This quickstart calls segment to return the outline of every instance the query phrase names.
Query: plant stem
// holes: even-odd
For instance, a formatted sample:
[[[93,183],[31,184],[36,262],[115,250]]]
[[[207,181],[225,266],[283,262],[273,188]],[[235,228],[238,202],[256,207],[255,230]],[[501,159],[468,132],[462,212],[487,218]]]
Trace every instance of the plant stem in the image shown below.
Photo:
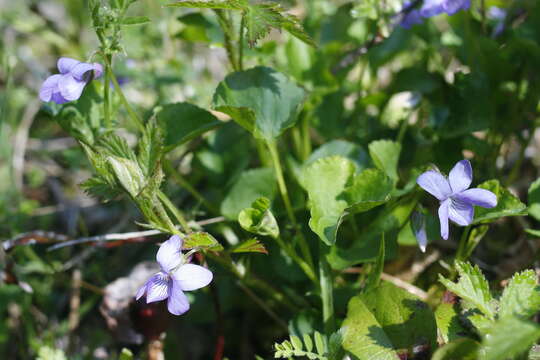
[[[317,278],[315,273],[312,267],[305,261],[300,257],[298,255],[294,249],[290,246],[285,243],[279,236],[276,240],[277,243],[293,261],[295,261],[308,277],[315,284],[317,284]]]
[[[239,31],[239,41],[238,48],[239,46],[238,53],[239,53],[238,58],[238,67],[241,72],[243,69],[243,62],[244,42],[244,34],[245,20],[245,16],[246,15],[242,14]]]
[[[111,63],[111,55],[105,55],[106,59],[107,57],[105,68],[105,75],[103,92],[104,106],[104,116],[105,126],[108,130],[112,128],[112,123],[110,113],[110,79],[111,69],[109,64]]]
[[[183,215],[180,211],[161,190],[158,192],[158,196],[161,201],[166,207],[175,217],[179,222],[181,226],[184,233],[190,233],[191,231],[187,221],[186,220]]]
[[[279,156],[275,142],[271,141],[268,141],[267,144],[272,160],[278,184],[279,190],[281,194],[288,216],[295,229],[299,241],[300,249],[308,264],[313,268],[313,262],[307,242],[299,228],[290,200],[287,189],[285,181],[283,176],[283,172]]]
[[[202,194],[195,188],[174,168],[169,160],[165,159],[163,163],[165,169],[172,177],[177,183],[187,191],[208,209],[212,213],[219,216],[219,210],[206,200]]]
[[[145,127],[142,120],[138,116],[133,109],[127,100],[114,74],[111,70],[109,74],[114,86],[120,97],[121,101],[133,122],[141,132],[145,132]],[[105,54],[104,58],[106,63],[106,68],[111,68],[111,64],[109,60]]]
[[[323,322],[326,334],[329,335],[334,332],[335,324],[334,314],[333,291],[333,285],[331,269],[327,261],[326,256],[328,253],[330,248],[321,241],[319,247],[319,276],[323,317]]]
[[[228,19],[224,10],[214,10],[218,18],[218,21],[223,31],[224,35],[224,44],[228,57],[230,63],[234,71],[240,70],[232,42],[231,29],[231,23],[229,19]]]
[[[460,239],[458,247],[455,258],[458,261],[462,261],[467,259],[464,258],[468,243],[468,241],[469,237],[472,226],[467,226],[463,231],[462,235]]]
[[[306,113],[303,117],[301,121],[302,131],[303,149],[302,160],[307,160],[311,153],[311,149],[312,147],[311,143],[310,130],[310,117],[311,113]]]

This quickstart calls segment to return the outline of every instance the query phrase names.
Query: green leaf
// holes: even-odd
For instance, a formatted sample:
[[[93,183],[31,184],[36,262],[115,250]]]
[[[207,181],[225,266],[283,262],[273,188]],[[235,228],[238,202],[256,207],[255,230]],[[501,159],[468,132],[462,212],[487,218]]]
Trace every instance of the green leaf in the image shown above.
[[[525,230],[527,233],[536,237],[540,237],[540,230],[532,229],[525,229]]]
[[[461,324],[459,317],[460,317],[459,310],[457,304],[445,303],[441,303],[437,308],[435,312],[435,317],[439,334],[441,338],[441,343],[447,343],[463,337],[467,333]]]
[[[398,165],[401,149],[401,144],[390,140],[378,140],[370,143],[368,147],[369,149],[369,153],[376,167],[384,172],[396,183],[398,179]]]
[[[499,318],[502,318],[510,316],[517,316],[526,318],[530,317],[540,311],[540,288],[537,283],[537,274],[532,270],[527,270],[520,273],[514,274],[514,275],[504,290],[500,299],[499,312]]]
[[[186,235],[183,240],[183,249],[189,249],[198,248],[206,250],[217,251],[222,251],[223,249],[222,245],[210,234],[206,232],[194,232]]]
[[[276,189],[276,182],[273,170],[269,168],[261,168],[248,170],[242,173],[227,194],[221,205],[221,213],[229,219],[233,220],[237,219],[240,212],[244,209],[251,206],[253,202],[262,197],[265,197],[271,200],[275,197]]]
[[[478,357],[478,350],[480,345],[477,341],[467,338],[459,338],[439,348],[433,355],[432,360],[476,360]]]
[[[240,125],[247,129],[257,138],[270,141],[278,137],[288,128],[293,126],[297,119],[297,111],[304,100],[305,94],[304,90],[288,79],[285,75],[267,67],[258,67],[230,74],[219,84],[214,95],[213,102],[214,106],[217,110],[228,114]]]
[[[379,250],[379,254],[376,261],[367,278],[366,282],[365,291],[368,292],[373,290],[380,285],[380,277],[383,271],[384,266],[385,254],[385,245],[384,232],[380,243]]]
[[[352,185],[345,190],[345,197],[349,205],[348,212],[353,213],[365,212],[388,201],[390,198],[390,194],[394,188],[392,180],[381,171],[377,169],[366,169],[354,178]]]
[[[313,152],[305,162],[304,166],[308,166],[317,160],[321,158],[338,155],[348,159],[354,162],[357,168],[356,171],[358,172],[364,169],[368,166],[369,159],[366,151],[360,146],[354,143],[343,140],[332,140],[322,145]]]
[[[489,180],[479,185],[478,187],[493,192],[497,197],[497,207],[489,209],[480,207],[476,207],[475,211],[476,213],[473,224],[484,223],[491,222],[499,218],[507,216],[522,216],[527,214],[525,205],[516,197],[510,193],[507,189],[500,185],[499,180]]]
[[[489,291],[489,284],[477,266],[473,266],[468,263],[460,262],[456,262],[455,266],[459,274],[459,281],[455,283],[439,275],[440,282],[444,284],[446,288],[474,306],[490,319],[495,320],[495,301]]]
[[[209,112],[192,104],[183,102],[164,105],[157,115],[157,120],[165,134],[165,145],[168,152],[178,146],[194,138],[223,124],[223,122],[219,121],[216,117]]]
[[[106,201],[113,199],[121,195],[122,193],[121,189],[111,184],[101,177],[95,176],[88,179],[79,185],[82,189],[90,195],[96,197],[101,198]]]
[[[394,349],[407,349],[419,344],[429,344],[433,349],[436,344],[437,330],[435,317],[428,305],[407,291],[388,282],[382,282],[379,286],[358,296],[373,314],[393,345]]]
[[[133,354],[130,350],[126,348],[122,348],[119,358],[119,360],[132,360],[133,358]]]
[[[504,360],[528,352],[531,347],[540,337],[540,325],[515,317],[507,317],[495,323],[490,330],[489,334],[484,337],[479,354],[480,354],[479,360]]]
[[[131,17],[126,17],[122,19],[121,24],[124,25],[139,25],[144,24],[150,22],[150,19],[146,16],[135,16]]]
[[[138,161],[141,169],[146,176],[147,177],[154,175],[160,165],[161,157],[163,153],[163,143],[161,131],[154,120],[150,120],[147,124],[144,132],[138,145]]]
[[[145,185],[145,177],[142,171],[136,161],[115,156],[108,156],[107,160],[111,166],[116,176],[117,180],[128,193],[135,199],[143,189]]]
[[[326,348],[325,343],[323,337],[320,332],[316,331],[314,333],[314,337],[315,347],[317,351],[317,353],[322,354],[323,354],[326,352]]]
[[[164,6],[169,7],[196,8],[224,9],[225,10],[241,10],[242,8],[240,1],[234,0],[217,1],[213,1],[209,0],[210,1],[181,1],[173,3],[167,4]]]
[[[528,190],[528,211],[529,215],[533,217],[540,222],[540,178],[531,184]]]
[[[257,239],[253,238],[248,240],[247,240],[235,246],[231,251],[233,253],[261,253],[268,254],[268,252],[262,243],[260,243]]]
[[[311,217],[309,223],[310,228],[318,235],[320,239],[328,245],[335,244],[337,231],[344,211],[349,206],[343,194],[347,186],[351,181],[355,171],[355,167],[352,162],[342,157],[336,156],[323,158],[316,161],[305,169],[302,176],[303,182],[303,186],[308,193],[310,204]]]
[[[373,314],[358,295],[349,300],[347,315],[342,325],[343,339],[342,345],[344,349],[353,355],[359,360],[398,360],[400,359],[397,353],[394,349],[392,343]]]
[[[270,201],[268,198],[262,197],[253,202],[250,208],[243,209],[238,216],[238,220],[242,228],[247,231],[264,236],[270,236],[276,239],[279,235],[279,228],[276,220],[270,209]]]

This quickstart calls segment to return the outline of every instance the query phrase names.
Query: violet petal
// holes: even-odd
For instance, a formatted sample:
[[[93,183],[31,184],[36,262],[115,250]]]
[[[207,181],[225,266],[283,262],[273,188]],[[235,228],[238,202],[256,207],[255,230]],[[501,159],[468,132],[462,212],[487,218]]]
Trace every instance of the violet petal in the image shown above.
[[[146,298],[148,303],[159,301],[166,299],[168,295],[171,280],[165,273],[160,272],[154,275],[147,281],[146,288],[146,294],[147,292]]]
[[[469,187],[472,182],[472,168],[470,162],[467,160],[462,160],[457,162],[450,172],[449,175],[449,182],[453,193],[455,194],[465,190]]]
[[[491,191],[479,188],[472,188],[474,189],[469,189],[462,192],[453,196],[454,197],[462,201],[473,205],[480,206],[486,208],[494,208],[497,204],[497,198],[495,194]]]
[[[198,289],[208,285],[212,281],[213,275],[211,271],[202,266],[197,265],[193,264],[186,264],[179,267],[172,275],[174,281],[178,283],[183,291],[190,291]]]
[[[71,69],[70,73],[76,80],[81,81],[88,81],[90,77],[90,76],[85,74],[89,73],[94,70],[94,66],[92,64],[86,63],[79,63]]]
[[[441,201],[445,200],[451,195],[452,191],[449,184],[447,180],[443,175],[436,171],[431,170],[425,172],[418,177],[417,180],[418,185]]]
[[[452,200],[448,199],[442,202],[441,203],[438,212],[440,223],[440,229],[441,237],[445,240],[447,240],[449,235],[449,226],[448,222],[449,212],[449,205],[451,201]]]
[[[50,76],[43,83],[39,92],[39,96],[42,101],[46,102],[51,101],[52,97],[55,92],[59,92],[58,86],[58,82],[62,76],[63,75],[57,74]]]
[[[66,74],[70,72],[75,66],[81,63],[80,61],[70,58],[66,57],[62,57],[58,59],[57,63],[57,67],[61,74]]]
[[[474,209],[472,205],[455,198],[451,198],[450,200],[448,215],[449,219],[455,223],[462,226],[466,226],[471,224],[473,220],[474,216]]]
[[[86,84],[86,82],[77,80],[70,75],[72,74],[66,74],[62,75],[60,81],[59,79],[58,85],[60,93],[63,97],[69,101],[71,101],[79,99]]]
[[[172,285],[169,289],[168,300],[167,305],[169,312],[175,315],[180,315],[188,311],[190,307],[189,301],[186,296],[183,292],[181,286],[179,282],[173,280]]]
[[[157,261],[160,265],[163,271],[168,273],[176,267],[181,264],[181,250],[182,242],[181,238],[177,235],[173,235],[166,241],[160,246],[156,256]]]

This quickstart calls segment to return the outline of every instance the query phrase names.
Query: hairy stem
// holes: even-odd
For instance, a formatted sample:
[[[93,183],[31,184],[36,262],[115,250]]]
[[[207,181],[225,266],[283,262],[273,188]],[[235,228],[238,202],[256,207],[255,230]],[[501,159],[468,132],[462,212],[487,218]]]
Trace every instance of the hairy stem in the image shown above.
[[[111,63],[111,55],[105,55],[106,59],[107,57],[105,68],[105,75],[103,87],[104,111],[104,116],[105,126],[108,130],[112,128],[112,124],[110,112],[110,79],[111,69],[109,64]]]
[[[175,217],[179,222],[181,226],[184,233],[190,233],[191,231],[187,221],[181,212],[171,201],[162,191],[158,191],[158,196],[160,200],[165,206]]]

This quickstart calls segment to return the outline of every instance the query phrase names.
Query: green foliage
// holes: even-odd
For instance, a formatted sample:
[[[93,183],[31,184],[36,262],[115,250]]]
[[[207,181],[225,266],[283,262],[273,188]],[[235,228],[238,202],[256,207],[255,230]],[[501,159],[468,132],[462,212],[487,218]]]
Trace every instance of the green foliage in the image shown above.
[[[531,184],[528,190],[528,214],[540,222],[540,178]]]
[[[156,117],[159,124],[165,134],[165,146],[168,151],[194,138],[223,124],[213,115],[208,111],[186,102],[182,103],[167,104],[157,113]]]
[[[337,156],[319,159],[305,169],[303,175],[303,185],[308,193],[310,202],[311,216],[309,223],[310,228],[328,245],[332,245],[336,240],[337,231],[342,218],[343,213],[348,206],[346,199],[342,195],[346,188],[349,184],[355,171],[354,163],[344,158]]]
[[[238,219],[240,212],[246,208],[250,207],[257,199],[264,197],[270,200],[274,198],[276,191],[276,183],[273,170],[266,168],[254,169],[243,172],[228,192],[221,205],[221,213],[228,218],[232,220]]]
[[[434,315],[427,305],[410,293],[387,282],[382,282],[381,285],[351,299],[348,306],[348,312],[342,327],[344,334],[343,348],[359,359],[399,359],[398,351],[408,351],[418,344],[428,344],[433,347],[436,342],[436,324]]]
[[[261,253],[268,254],[268,252],[263,244],[256,239],[252,238],[245,241],[235,246],[231,249],[231,253]]]
[[[341,222],[346,213],[353,213],[364,212],[389,200],[389,195],[392,190],[393,186],[387,177],[380,171],[376,169],[367,169],[354,176],[356,170],[354,162],[340,156],[333,156],[318,159],[305,168],[302,175],[302,184],[308,193],[310,202],[311,218],[309,223],[310,227],[326,244],[331,245],[335,243],[338,229]]]
[[[499,315],[500,318],[515,316],[526,318],[530,317],[537,313],[540,309],[540,288],[537,283],[537,274],[531,270],[527,270],[520,273],[516,273],[505,288],[501,297],[500,296]]]
[[[491,209],[476,207],[475,214],[474,224],[491,222],[499,218],[507,216],[519,216],[526,215],[526,205],[513,195],[507,189],[500,185],[499,180],[489,180],[479,185],[478,187],[493,192],[497,197],[498,202],[496,207]]]
[[[445,278],[441,274],[438,279],[451,291],[465,300],[473,307],[479,310],[491,320],[495,320],[496,304],[490,292],[488,283],[481,272],[478,266],[473,266],[467,263],[460,262],[456,262],[455,266],[459,274],[459,281],[455,283]]]
[[[230,74],[219,84],[214,94],[213,103],[215,109],[229,115],[240,125],[250,132],[257,138],[270,141],[278,137],[287,129],[291,127],[296,123],[298,109],[304,100],[305,94],[304,90],[291,81],[287,76],[270,68],[259,66],[251,69]]]
[[[380,243],[379,250],[379,254],[373,267],[367,278],[365,287],[363,291],[368,292],[372,291],[380,285],[380,277],[384,269],[385,251],[385,247],[384,232]]]
[[[217,251],[222,251],[223,249],[222,245],[210,234],[206,232],[193,232],[186,235],[183,240],[183,249],[195,249],[195,248],[204,250]]]
[[[401,152],[401,145],[396,142],[388,140],[380,140],[369,143],[369,153],[374,163],[377,168],[383,171],[395,182],[398,180],[398,173],[397,173],[399,157]]]
[[[289,340],[274,344],[275,351],[274,358],[294,358],[299,357],[311,359],[326,360],[335,359],[336,353],[331,351],[326,341],[320,333],[316,331],[313,335],[313,339],[310,334],[303,334],[302,339],[294,335],[290,335]]]
[[[478,356],[477,352],[479,347],[479,343],[473,339],[465,338],[459,338],[459,339],[452,341],[437,349],[433,355],[432,360],[452,360],[456,359],[469,360],[476,360]]]
[[[272,28],[280,30],[283,29],[287,31],[292,35],[309,45],[315,46],[314,42],[308,34],[304,30],[299,20],[293,15],[286,13],[280,4],[272,2],[260,2],[252,3],[248,0],[224,0],[222,1],[181,1],[165,5],[171,7],[206,8],[224,10],[238,10],[242,12],[243,20],[248,42],[252,47],[259,40],[266,36]]]
[[[441,303],[437,308],[435,312],[435,317],[438,331],[441,343],[448,343],[461,338],[465,336],[467,333],[460,320],[460,314],[458,305],[449,303]]]
[[[275,218],[270,209],[270,201],[268,198],[262,197],[253,202],[250,208],[243,209],[238,216],[238,221],[244,230],[263,236],[270,236],[276,239],[279,235],[279,227]]]
[[[506,317],[496,322],[484,338],[481,349],[479,359],[484,360],[501,360],[513,358],[517,355],[526,353],[540,338],[540,325],[515,317]]]

